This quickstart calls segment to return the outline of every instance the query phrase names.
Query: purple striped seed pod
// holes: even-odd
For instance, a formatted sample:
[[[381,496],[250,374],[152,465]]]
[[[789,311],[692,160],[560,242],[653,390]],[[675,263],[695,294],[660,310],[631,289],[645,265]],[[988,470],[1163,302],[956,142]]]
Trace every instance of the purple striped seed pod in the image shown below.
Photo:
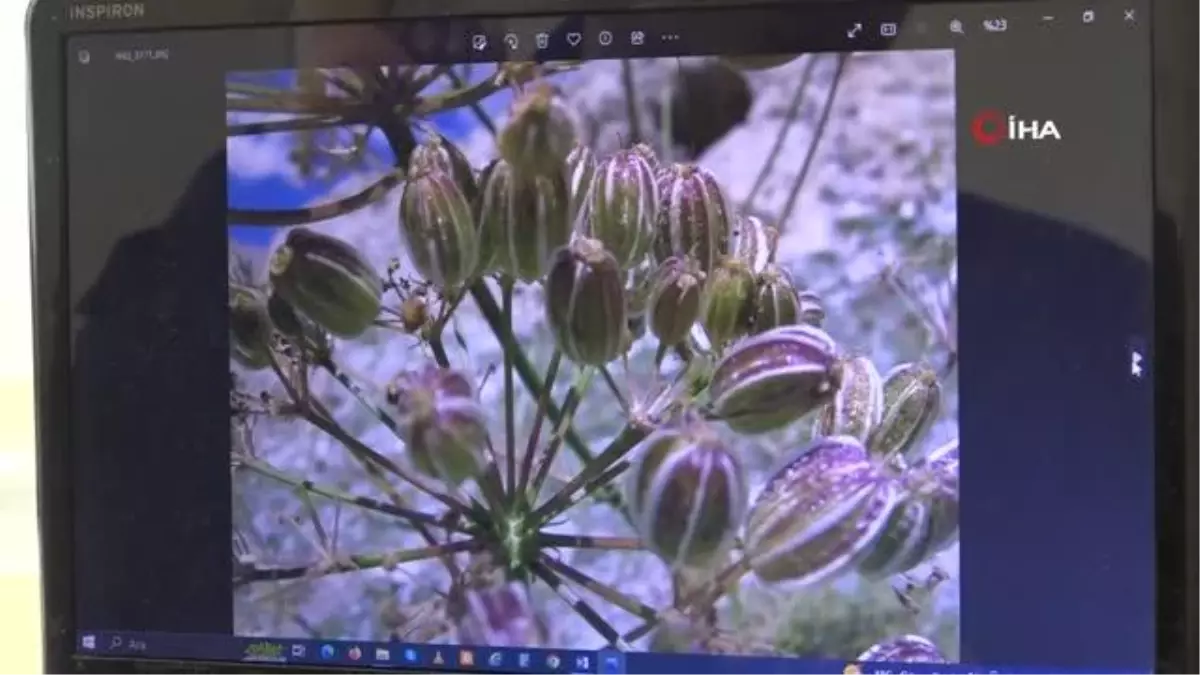
[[[598,240],[580,237],[556,252],[545,283],[545,304],[548,322],[553,331],[558,345],[565,355],[577,364],[601,366],[619,356],[626,345],[627,322],[624,277],[616,261]]]
[[[469,203],[474,203],[478,189],[474,172],[468,160],[459,148],[449,140],[437,133],[432,133],[414,149],[409,159],[408,174],[410,176],[433,172],[439,172],[451,176],[455,183]]]
[[[563,99],[548,85],[543,84],[532,88],[514,101],[510,117],[500,132],[497,143],[500,156],[520,173],[532,176],[563,172],[566,158],[575,146],[577,137],[577,125],[576,116]]]
[[[802,309],[800,297],[790,276],[784,270],[773,264],[769,263],[758,276],[754,298],[752,304],[753,312],[750,322],[751,332],[757,334],[781,326],[801,323]]]
[[[453,485],[478,476],[485,466],[484,451],[488,436],[486,415],[468,378],[455,371],[428,364],[422,367],[397,374],[387,390],[387,399],[396,412],[399,434],[404,442],[413,465],[424,474]]]
[[[820,328],[823,326],[826,316],[824,305],[822,300],[816,293],[809,291],[801,291],[799,294],[800,312],[800,322]]]
[[[544,276],[555,251],[570,242],[572,227],[569,212],[569,190],[563,173],[536,175],[517,174],[505,160],[497,160],[487,167],[481,177],[481,192],[476,214],[479,223],[485,271],[501,271],[523,281],[536,281]]]
[[[417,272],[434,285],[444,289],[457,286],[469,280],[477,271],[479,256],[479,235],[470,203],[452,173],[433,168],[427,163],[425,172],[410,175],[404,187],[400,203],[400,232],[410,259]]]
[[[743,468],[737,458],[712,429],[698,421],[691,420],[679,426],[659,429],[643,440],[634,451],[634,467],[627,479],[627,497],[637,530],[646,546],[673,568],[705,568],[717,561],[728,551],[745,511],[747,492]]]
[[[597,161],[594,153],[590,147],[582,144],[577,144],[566,159],[566,168],[570,198],[569,217],[573,229],[582,229],[583,224],[586,220],[589,197],[597,167]]]
[[[658,267],[650,284],[650,291],[647,303],[648,322],[651,333],[665,345],[677,345],[684,341],[699,318],[703,303],[704,275],[693,262],[678,258],[669,258]]]
[[[758,579],[768,584],[783,582],[803,586],[826,582],[850,570],[863,549],[876,539],[892,510],[898,494],[897,484],[883,475],[870,460],[860,442],[851,437],[837,436],[819,439],[782,467],[768,482],[752,507],[746,524],[745,541],[749,565]]]
[[[713,410],[732,430],[747,434],[763,433],[785,427],[826,403],[832,398],[841,381],[841,368],[835,343],[824,331],[806,324],[780,327],[738,342],[728,351],[716,366],[709,387]]]
[[[777,229],[764,223],[759,216],[740,214],[733,220],[730,233],[730,254],[744,261],[756,275],[764,273],[774,259],[779,235]]]
[[[586,221],[586,231],[588,235],[602,242],[623,268],[627,269],[638,263],[651,248],[658,204],[657,186],[653,168],[642,155],[630,150],[617,153],[598,164],[591,188]]]
[[[911,570],[944,550],[957,540],[959,504],[958,495],[958,441],[954,440],[938,448],[910,468],[902,478],[904,493],[879,536],[857,563],[858,570],[866,579],[883,579]]]
[[[229,307],[230,349],[233,359],[248,369],[258,370],[268,367],[271,362],[271,352],[272,326],[263,294],[258,289],[230,283],[229,288]]]
[[[874,645],[870,647],[861,654],[855,660],[859,662],[917,663],[942,663],[946,661],[945,657],[934,643],[927,638],[917,635],[903,635]]]
[[[270,281],[275,292],[304,315],[329,332],[343,338],[356,338],[370,327],[380,311],[382,294],[382,281],[379,275],[354,248],[342,240],[302,228],[292,228],[283,243],[272,253],[269,264]]]
[[[814,426],[814,436],[848,435],[864,443],[882,419],[884,404],[882,377],[870,359],[862,356],[842,360],[840,385],[833,398],[823,409]]]
[[[925,363],[908,363],[894,367],[883,380],[884,411],[881,419],[866,443],[872,453],[889,459],[898,456],[908,459],[919,449],[919,443],[940,413],[941,397],[941,388],[935,371]]]
[[[745,263],[736,259],[728,258],[721,261],[707,277],[701,320],[713,348],[719,350],[736,339],[745,335],[749,332],[753,315],[756,285],[754,277]]]
[[[659,204],[654,250],[656,256],[660,261],[673,256],[684,256],[697,259],[703,272],[710,273],[728,252],[731,214],[723,193],[714,175],[706,169],[693,164],[677,164],[662,170],[659,176]]]

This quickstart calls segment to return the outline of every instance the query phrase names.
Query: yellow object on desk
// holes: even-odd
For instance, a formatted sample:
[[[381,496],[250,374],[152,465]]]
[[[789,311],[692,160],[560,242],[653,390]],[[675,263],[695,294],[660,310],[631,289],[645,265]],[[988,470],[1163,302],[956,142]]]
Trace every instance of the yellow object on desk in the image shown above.
[[[41,672],[41,618],[35,490],[35,461],[32,416],[32,382],[23,378],[0,378],[0,529],[4,542],[0,550],[0,673],[22,673]]]

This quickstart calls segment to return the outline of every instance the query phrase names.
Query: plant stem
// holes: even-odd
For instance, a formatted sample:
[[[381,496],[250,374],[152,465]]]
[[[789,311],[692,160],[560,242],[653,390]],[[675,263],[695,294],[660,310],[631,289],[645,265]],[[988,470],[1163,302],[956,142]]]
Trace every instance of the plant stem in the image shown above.
[[[644,551],[645,548],[641,540],[635,537],[610,537],[573,534],[541,533],[537,537],[539,546],[550,548],[566,548],[606,550]]]
[[[808,58],[793,97],[784,115],[782,125],[768,154],[764,164],[757,176],[751,189],[743,201],[743,211],[752,211],[754,201],[772,171],[792,127],[797,118],[808,91],[809,84],[819,58],[816,54],[811,54]]]
[[[650,431],[646,428],[631,423],[626,425],[622,431],[599,456],[589,463],[565,486],[534,511],[533,517],[546,522],[559,513],[564,505],[570,504],[572,495],[625,457]]]
[[[229,208],[226,218],[231,225],[246,226],[276,227],[302,225],[324,221],[351,213],[383,199],[395,187],[402,181],[402,175],[398,170],[387,174],[365,189],[352,195],[329,203],[298,209],[245,209]]]
[[[497,128],[495,122],[491,117],[483,108],[479,101],[475,101],[470,104],[472,112],[480,123],[486,128],[493,137],[497,135]],[[466,82],[456,73],[451,69],[446,72],[446,76],[456,89],[462,89],[466,86]]]
[[[633,642],[650,633],[658,623],[672,613],[682,611],[712,603],[751,571],[749,566],[748,559],[743,557],[728,566],[716,575],[712,581],[706,584],[701,584],[697,590],[681,600],[677,606],[660,611],[655,618],[647,621],[640,626],[625,634],[623,639],[629,642]]]
[[[227,136],[259,135],[266,134],[307,130],[315,130],[347,126],[358,123],[352,119],[341,115],[320,115],[314,116],[297,117],[289,119],[234,124],[227,126]]]
[[[264,461],[250,457],[240,457],[237,462],[244,468],[291,487],[322,497],[366,510],[380,513],[433,527],[459,532],[467,532],[465,528],[455,524],[449,518],[437,517],[415,510],[389,504],[368,497],[354,495],[330,486],[317,484],[310,480],[299,478],[281,470]]]
[[[358,403],[372,414],[378,421],[391,430],[398,439],[404,440],[401,435],[398,423],[380,407],[371,401],[361,387],[348,376],[330,357],[320,361],[316,364],[324,370],[338,382],[355,398]]]
[[[607,386],[621,407],[623,411],[627,414],[631,411],[631,407],[628,401],[622,392],[618,384],[605,366],[600,366],[599,370]]]
[[[592,371],[591,367],[583,367],[577,375],[576,381],[567,395],[563,405],[561,418],[548,444],[545,452],[540,459],[530,492],[531,500],[536,501],[539,494],[550,471],[565,437],[564,430],[570,427],[575,413],[582,398],[582,393],[588,386]]]
[[[849,58],[849,54],[841,53],[836,56],[836,65],[829,91],[821,112],[803,162],[782,210],[776,228],[782,233],[796,205],[800,193],[824,135],[836,97],[837,91]]]
[[[637,99],[631,61],[627,59],[621,59],[621,73],[627,109],[627,115],[631,138],[629,140],[630,145],[637,144],[643,140]]]
[[[511,350],[504,348],[505,439],[506,443],[505,451],[506,479],[505,484],[511,499],[516,497],[516,436],[515,405],[516,391],[513,376],[513,356]],[[514,280],[507,275],[501,280],[502,294],[504,342],[516,344],[513,328],[513,302]]]
[[[518,488],[513,495],[525,495],[530,481],[534,461],[540,441],[541,431],[548,407],[552,404],[550,399],[562,358],[562,351],[556,348],[552,355],[538,400],[538,406],[534,422],[529,434],[525,452],[522,458],[522,466],[520,472]]]
[[[608,645],[613,646],[619,649],[628,648],[622,640],[619,632],[614,628],[594,609],[587,602],[580,598],[569,588],[565,586],[556,574],[544,564],[539,561],[533,563],[531,567],[534,574],[544,582],[577,614],[605,639]]]
[[[469,539],[418,548],[408,548],[381,554],[366,554],[341,557],[308,566],[284,568],[267,568],[250,565],[241,566],[235,573],[234,586],[240,586],[261,581],[279,581],[301,579],[315,579],[335,574],[353,572],[376,568],[391,569],[401,564],[450,555],[460,552],[478,550],[482,548],[482,543],[475,539]]]
[[[657,615],[657,610],[639,601],[635,598],[619,591],[576,568],[544,555],[540,557],[540,562],[553,572],[570,582],[584,588],[606,601],[646,621],[653,620]]]

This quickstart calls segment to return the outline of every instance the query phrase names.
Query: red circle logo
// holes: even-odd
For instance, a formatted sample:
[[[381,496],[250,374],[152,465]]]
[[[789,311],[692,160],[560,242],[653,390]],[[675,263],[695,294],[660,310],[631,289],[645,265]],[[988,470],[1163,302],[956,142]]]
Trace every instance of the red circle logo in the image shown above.
[[[971,132],[975,140],[979,145],[988,146],[996,145],[1006,138],[1005,117],[1003,113],[993,108],[979,112],[971,121]]]

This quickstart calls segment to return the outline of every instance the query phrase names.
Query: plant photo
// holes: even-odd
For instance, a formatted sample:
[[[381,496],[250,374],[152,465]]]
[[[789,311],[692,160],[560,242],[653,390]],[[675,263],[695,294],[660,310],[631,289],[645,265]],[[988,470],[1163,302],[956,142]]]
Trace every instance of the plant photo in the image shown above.
[[[240,636],[747,655],[909,662],[955,661],[959,657],[958,388],[954,55],[949,50],[313,69],[229,73],[227,115],[233,620]]]

